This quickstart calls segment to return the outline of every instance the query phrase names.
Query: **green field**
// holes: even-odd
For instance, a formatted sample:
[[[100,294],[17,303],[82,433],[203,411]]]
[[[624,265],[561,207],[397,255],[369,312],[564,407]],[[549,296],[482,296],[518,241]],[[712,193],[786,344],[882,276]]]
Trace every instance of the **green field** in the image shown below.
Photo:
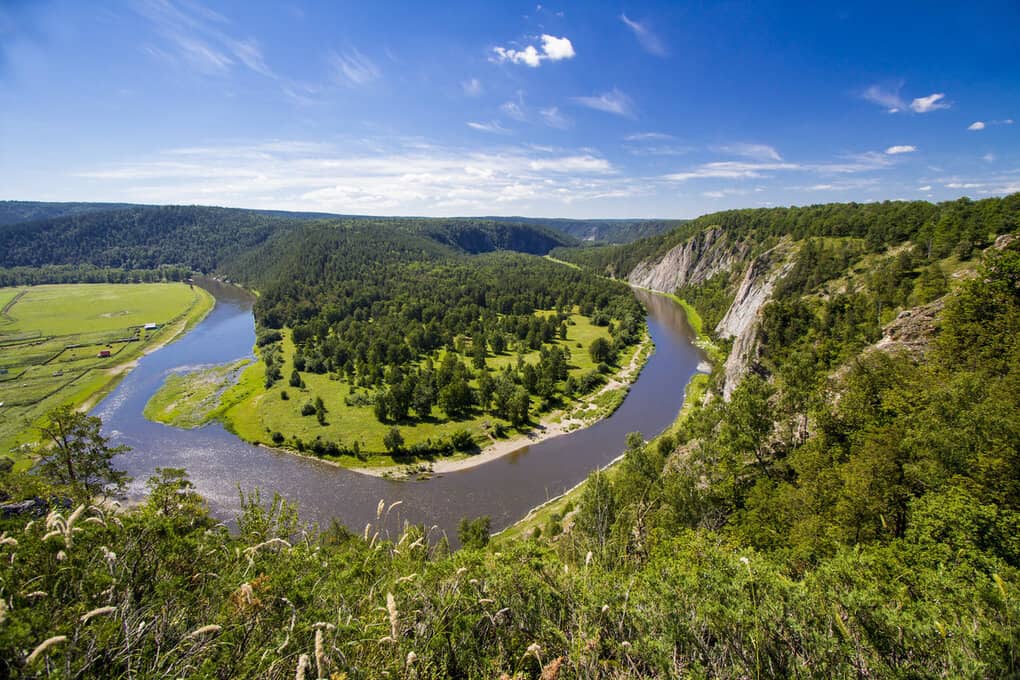
[[[325,374],[301,373],[305,387],[294,388],[284,378],[268,389],[264,387],[265,364],[257,360],[242,372],[236,384],[223,391],[218,408],[210,413],[209,393],[217,390],[224,369],[216,369],[189,376],[173,377],[154,396],[147,410],[147,416],[182,427],[197,426],[212,417],[219,417],[231,431],[246,440],[292,447],[298,438],[306,443],[318,440],[354,447],[355,442],[363,455],[361,460],[346,455],[335,459],[345,465],[395,466],[393,458],[384,452],[383,438],[393,425],[378,422],[371,405],[372,390],[354,387],[345,380]],[[485,427],[502,421],[490,414],[476,411],[466,418],[450,419],[436,407],[431,418],[399,426],[406,445],[449,437],[458,430],[468,430],[480,448],[490,439]],[[587,349],[596,337],[609,337],[607,328],[593,325],[587,317],[575,313],[570,318],[568,338],[554,343],[570,351],[569,374],[576,377],[594,370],[596,366]],[[493,373],[517,362],[518,356],[514,351],[486,357],[487,370]],[[321,396],[327,408],[325,424],[321,426],[315,416],[301,416],[301,407],[313,401]],[[540,399],[532,397],[532,422],[521,429],[529,429],[538,417],[555,409],[569,410],[573,403],[547,404],[543,413]],[[288,332],[283,332],[283,376],[289,376],[293,367],[294,345]],[[523,354],[525,362],[538,363],[539,351]],[[623,362],[627,364],[636,349],[624,352]],[[625,391],[619,395],[602,397],[618,403]],[[280,433],[286,442],[274,441],[273,433]],[[598,403],[599,412],[604,413],[608,404]],[[504,422],[508,435],[517,433]],[[433,358],[438,365],[442,358],[440,353]]]
[[[48,411],[62,404],[83,405],[112,388],[124,365],[135,359],[148,349],[172,338],[201,319],[213,306],[213,298],[207,292],[184,283],[159,284],[74,284],[0,289],[0,414],[0,456],[10,451],[16,460],[24,461],[21,444],[32,441],[35,435],[34,428]],[[157,323],[158,329],[146,331],[144,325]]]

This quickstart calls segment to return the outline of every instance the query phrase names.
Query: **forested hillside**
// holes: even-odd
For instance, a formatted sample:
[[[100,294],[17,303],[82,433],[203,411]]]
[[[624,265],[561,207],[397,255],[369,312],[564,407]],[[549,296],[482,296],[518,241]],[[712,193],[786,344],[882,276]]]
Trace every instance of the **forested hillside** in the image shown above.
[[[381,501],[377,521],[355,536],[338,525],[318,533],[302,531],[289,507],[249,497],[234,536],[208,518],[180,471],[162,470],[144,507],[120,517],[86,503],[91,492],[52,466],[47,479],[5,472],[3,490],[17,496],[60,492],[76,500],[43,518],[3,520],[0,665],[11,677],[207,676],[230,677],[536,677],[1007,677],[1020,671],[1020,513],[1016,480],[1020,478],[1020,254],[1015,245],[1000,244],[945,303],[941,333],[924,363],[881,353],[862,358],[812,392],[808,437],[793,436],[787,425],[788,394],[760,379],[747,380],[726,406],[717,400],[650,445],[633,436],[617,469],[593,476],[578,499],[528,540],[489,541],[473,522],[462,525],[463,548],[451,556],[442,537],[421,526],[387,531],[392,506]],[[74,433],[98,445],[83,426]]]

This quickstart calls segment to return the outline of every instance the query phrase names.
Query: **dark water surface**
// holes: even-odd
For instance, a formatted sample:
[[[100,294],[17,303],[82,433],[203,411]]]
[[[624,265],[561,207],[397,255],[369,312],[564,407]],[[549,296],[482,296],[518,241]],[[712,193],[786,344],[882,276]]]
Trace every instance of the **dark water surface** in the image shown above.
[[[302,519],[326,526],[334,517],[356,532],[375,519],[378,500],[402,501],[391,517],[392,524],[406,520],[444,529],[454,539],[460,517],[490,515],[493,530],[502,529],[524,516],[530,509],[578,484],[593,470],[621,455],[627,433],[639,431],[648,439],[669,426],[682,404],[685,387],[702,357],[692,343],[693,335],[681,308],[665,297],[638,290],[634,292],[648,308],[648,328],[657,347],[621,407],[610,417],[589,428],[526,447],[504,457],[476,467],[420,481],[393,481],[363,475],[307,458],[278,452],[243,442],[215,423],[196,430],[183,430],[148,421],[142,415],[143,408],[169,373],[187,368],[220,364],[251,356],[255,338],[251,298],[236,288],[204,280],[201,284],[216,296],[217,305],[204,321],[179,340],[147,356],[94,411],[115,443],[131,446],[131,452],[117,458],[116,464],[135,478],[129,493],[139,495],[156,467],[185,467],[198,490],[209,502],[213,514],[230,520],[239,509],[238,486],[246,491],[259,487],[265,499],[275,491],[298,505]]]

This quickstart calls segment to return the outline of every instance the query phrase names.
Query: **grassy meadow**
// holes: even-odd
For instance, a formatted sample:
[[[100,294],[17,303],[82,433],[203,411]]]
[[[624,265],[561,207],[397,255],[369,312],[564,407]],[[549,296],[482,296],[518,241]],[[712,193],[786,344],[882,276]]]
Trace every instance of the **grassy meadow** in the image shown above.
[[[214,305],[213,297],[201,289],[184,283],[154,283],[150,284],[70,284],[0,289],[0,455],[10,454],[20,465],[27,463],[21,445],[34,441],[35,427],[49,410],[66,403],[81,406],[113,387],[123,365],[137,358],[146,350],[173,337],[202,318]],[[144,325],[157,323],[158,329],[146,331]],[[109,356],[101,357],[100,352],[109,352]]]
[[[216,414],[237,435],[248,441],[281,444],[272,434],[279,433],[285,437],[284,446],[289,446],[296,438],[308,443],[317,439],[353,447],[356,441],[364,460],[343,456],[336,461],[346,465],[396,465],[392,457],[385,453],[383,438],[394,425],[376,420],[372,405],[373,392],[327,374],[301,373],[305,387],[296,388],[289,385],[287,379],[293,368],[294,345],[288,332],[284,332],[282,379],[269,389],[264,387],[265,365],[260,361],[254,362],[242,372],[237,383],[224,391]],[[406,446],[432,439],[448,438],[457,430],[468,430],[481,448],[489,439],[485,425],[503,421],[476,408],[468,417],[450,420],[437,406],[429,419],[399,425]],[[609,338],[608,328],[593,325],[587,317],[575,313],[570,318],[567,339],[552,343],[570,350],[569,374],[578,377],[597,368],[587,349],[596,336]],[[486,359],[486,368],[492,374],[509,365],[517,365],[517,352],[509,351],[496,355],[490,352]],[[156,394],[152,400],[164,403],[179,401],[173,408],[182,413],[194,412],[192,407],[164,394],[164,390],[172,390],[178,394],[188,391],[176,382]],[[320,425],[315,416],[301,416],[302,405],[314,402],[316,397],[323,398],[327,411],[324,425]],[[521,429],[527,430],[544,413],[559,409],[569,409],[572,403],[547,404],[544,412],[540,398],[532,397],[532,422]],[[539,361],[539,351],[523,354],[524,361],[534,364]],[[637,350],[628,350],[620,361],[626,364]],[[171,424],[186,425],[188,420],[170,418]],[[432,358],[438,366],[442,359],[442,352]],[[508,434],[516,434],[515,430],[504,422]],[[477,387],[477,380],[471,380],[471,387]],[[462,357],[469,364],[470,355]],[[206,378],[195,378],[200,383]]]

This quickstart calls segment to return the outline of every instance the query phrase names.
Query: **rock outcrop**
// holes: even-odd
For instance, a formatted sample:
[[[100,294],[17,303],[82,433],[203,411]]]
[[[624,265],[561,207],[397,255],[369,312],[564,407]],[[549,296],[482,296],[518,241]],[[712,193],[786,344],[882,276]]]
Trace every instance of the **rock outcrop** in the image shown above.
[[[734,344],[724,366],[723,397],[728,399],[746,372],[757,359],[759,349],[758,330],[761,309],[770,298],[776,283],[789,272],[792,266],[791,249],[788,244],[781,244],[752,259],[746,270],[732,304],[714,331],[719,338],[734,338]]]
[[[634,285],[665,293],[674,293],[679,286],[702,283],[717,273],[728,271],[747,255],[747,247],[741,244],[735,246],[731,245],[724,230],[720,228],[714,228],[705,231],[668,251],[662,256],[639,263],[627,277],[628,282]]]

